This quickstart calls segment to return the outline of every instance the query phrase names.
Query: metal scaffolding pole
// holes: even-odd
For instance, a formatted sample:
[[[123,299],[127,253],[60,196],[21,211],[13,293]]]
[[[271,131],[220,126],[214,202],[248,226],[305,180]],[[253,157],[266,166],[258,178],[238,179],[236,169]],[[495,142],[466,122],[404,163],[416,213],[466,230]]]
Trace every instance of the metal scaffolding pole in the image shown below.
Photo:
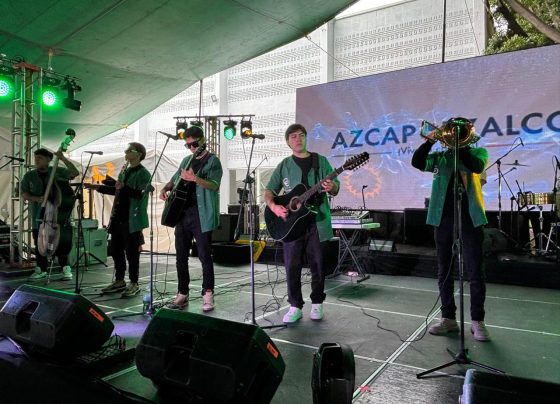
[[[31,219],[27,206],[21,198],[21,181],[24,175],[33,165],[33,151],[40,146],[41,118],[41,109],[37,102],[37,97],[40,92],[42,81],[42,71],[39,67],[22,62],[14,63],[15,72],[15,90],[12,113],[12,155],[25,161],[22,162],[11,160],[11,180],[10,184],[11,190],[10,217],[10,265],[18,267],[31,267],[31,257],[33,253],[32,244],[32,232]]]

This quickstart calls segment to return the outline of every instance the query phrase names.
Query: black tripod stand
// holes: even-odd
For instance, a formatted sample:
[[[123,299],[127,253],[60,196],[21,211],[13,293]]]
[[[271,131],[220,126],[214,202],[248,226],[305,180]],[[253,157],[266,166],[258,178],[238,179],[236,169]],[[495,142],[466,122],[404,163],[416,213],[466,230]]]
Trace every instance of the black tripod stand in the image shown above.
[[[460,314],[460,345],[458,353],[454,353],[451,349],[447,348],[447,352],[452,356],[453,360],[442,365],[438,366],[417,374],[417,378],[421,378],[428,374],[456,364],[463,365],[474,365],[498,373],[506,373],[500,370],[470,359],[468,355],[468,349],[465,348],[464,315],[464,274],[462,228],[462,215],[461,204],[464,191],[458,169],[459,139],[460,128],[457,122],[456,130],[455,143],[453,153],[453,164],[454,188],[453,192],[454,202],[454,226],[453,224],[454,252],[451,259],[453,263],[456,255],[459,275],[459,294],[460,302],[459,306]],[[452,275],[452,267],[448,275]]]
[[[255,141],[256,137],[252,137],[252,141],[243,190],[241,194],[240,209],[236,229],[234,235],[235,240],[239,239],[243,213],[243,208],[246,196],[248,195],[248,208],[247,208],[249,219],[249,249],[250,257],[251,279],[251,323],[258,326],[255,315],[256,308],[255,299],[255,273],[253,249],[255,235],[254,226],[254,214],[253,209],[254,201],[252,184],[254,183],[254,179],[251,175],[251,164]],[[285,323],[280,325],[259,326],[263,329],[272,328],[286,327]],[[258,166],[252,171],[253,175]]]

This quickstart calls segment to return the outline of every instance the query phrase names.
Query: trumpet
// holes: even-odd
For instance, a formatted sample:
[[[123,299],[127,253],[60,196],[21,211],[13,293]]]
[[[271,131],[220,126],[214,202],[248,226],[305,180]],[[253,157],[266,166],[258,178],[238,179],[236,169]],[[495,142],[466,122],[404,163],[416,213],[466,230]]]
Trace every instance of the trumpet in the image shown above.
[[[449,119],[441,128],[425,120],[422,121],[420,133],[422,137],[438,141],[445,147],[451,149],[455,149],[456,139],[458,135],[458,147],[463,148],[477,142],[481,137],[477,135],[473,124],[468,119],[459,117]],[[427,136],[432,132],[432,136]]]

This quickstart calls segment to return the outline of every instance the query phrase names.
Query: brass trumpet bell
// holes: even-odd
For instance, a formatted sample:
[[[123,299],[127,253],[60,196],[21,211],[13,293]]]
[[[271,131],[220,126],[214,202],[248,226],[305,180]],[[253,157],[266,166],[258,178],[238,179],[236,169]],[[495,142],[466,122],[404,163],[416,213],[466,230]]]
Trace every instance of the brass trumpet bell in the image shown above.
[[[468,119],[460,117],[452,118],[445,122],[441,128],[427,121],[423,121],[422,124],[420,133],[422,137],[427,138],[429,133],[433,133],[432,138],[440,142],[443,146],[451,149],[455,148],[456,141],[456,137],[458,137],[458,147],[461,148],[465,147],[477,142],[481,138],[476,133],[474,126]]]

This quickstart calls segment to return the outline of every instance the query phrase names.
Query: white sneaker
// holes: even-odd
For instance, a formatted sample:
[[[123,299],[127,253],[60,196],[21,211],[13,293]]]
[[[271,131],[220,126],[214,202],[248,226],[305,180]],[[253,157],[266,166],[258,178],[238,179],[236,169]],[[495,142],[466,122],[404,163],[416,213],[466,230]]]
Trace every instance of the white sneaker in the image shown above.
[[[315,321],[319,321],[323,319],[324,315],[323,308],[323,304],[312,304],[312,307],[310,313],[310,319]]]
[[[73,277],[72,272],[72,268],[69,266],[64,266],[62,270],[62,280],[72,280]]]
[[[287,324],[296,322],[302,318],[302,310],[296,307],[292,306],[291,306],[289,310],[283,317],[283,322]]]
[[[47,274],[47,272],[46,271],[42,271],[38,266],[37,268],[36,266],[35,271],[28,279],[30,281],[37,281],[46,278]]]
[[[202,295],[203,303],[202,308],[203,312],[208,312],[214,310],[214,301],[213,294],[212,290],[206,290],[203,296]]]

